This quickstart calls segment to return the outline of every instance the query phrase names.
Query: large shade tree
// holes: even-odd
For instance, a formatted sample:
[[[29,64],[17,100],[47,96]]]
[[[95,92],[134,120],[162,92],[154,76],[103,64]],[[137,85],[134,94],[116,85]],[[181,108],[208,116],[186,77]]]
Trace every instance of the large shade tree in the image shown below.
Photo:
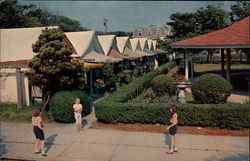
[[[81,26],[80,22],[69,18],[64,16],[54,14],[45,10],[38,8],[34,5],[20,5],[17,0],[0,0],[0,28],[11,28],[30,27],[51,26],[59,26],[66,32],[78,31],[82,31],[89,30],[86,28]]]
[[[58,90],[62,90],[75,88],[79,87],[81,78],[81,74],[82,70],[80,63],[72,60],[72,50],[65,42],[65,34],[59,31],[60,30],[55,28],[51,29],[45,28],[47,29],[43,30],[37,41],[32,46],[34,52],[37,53],[33,58],[28,64],[31,69],[26,74],[31,82],[31,84],[37,86],[41,87],[44,91],[42,95],[42,102],[43,106],[42,107],[43,111],[47,110],[50,99]]]

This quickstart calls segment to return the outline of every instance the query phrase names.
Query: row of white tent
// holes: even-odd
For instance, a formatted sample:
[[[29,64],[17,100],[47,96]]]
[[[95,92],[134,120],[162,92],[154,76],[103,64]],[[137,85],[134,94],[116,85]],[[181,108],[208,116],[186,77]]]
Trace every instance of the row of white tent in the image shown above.
[[[97,36],[95,31],[81,31],[77,32],[65,32],[66,39],[69,45],[72,45],[74,55],[71,56],[81,58],[87,62],[102,63],[107,61],[116,62],[121,61],[124,59],[133,59],[140,58],[146,56],[152,56],[158,53],[154,52],[156,48],[156,40],[149,40],[145,38],[137,38],[131,39],[128,37],[117,37],[114,35],[103,35]],[[30,60],[36,54],[32,50],[32,45],[37,41],[41,31],[45,29],[45,27],[35,27],[33,28],[26,28],[4,29],[0,29],[1,35],[1,52],[0,61],[3,62],[11,61]],[[60,28],[56,26],[48,27],[49,28],[57,28],[63,32]]]
[[[0,61],[1,65],[0,72],[0,86],[1,102],[21,103],[23,105],[30,105],[31,97],[29,96],[39,96],[41,93],[40,89],[30,89],[28,78],[25,76],[24,71],[28,69],[27,64],[28,60],[32,59],[37,53],[34,53],[31,46],[38,40],[39,36],[46,27],[34,27],[31,28],[0,29]],[[125,59],[132,60],[139,59],[146,56],[151,56],[155,54],[156,41],[144,39],[131,39],[128,37],[117,37],[114,35],[105,35],[97,36],[95,31],[83,31],[81,32],[64,32],[66,36],[65,42],[72,47],[73,51],[72,57],[77,57],[86,62],[102,63],[107,61],[118,62]],[[58,26],[47,27],[50,28],[55,28],[63,32]]]

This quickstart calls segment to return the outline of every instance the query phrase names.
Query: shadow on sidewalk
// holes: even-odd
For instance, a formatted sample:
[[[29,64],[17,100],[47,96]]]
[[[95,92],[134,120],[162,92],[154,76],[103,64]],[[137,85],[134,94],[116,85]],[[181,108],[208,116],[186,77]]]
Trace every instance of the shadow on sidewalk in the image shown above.
[[[165,138],[165,142],[168,147],[170,148],[171,146],[171,137],[169,133],[164,133]]]
[[[223,158],[222,158],[217,161],[249,161],[249,155],[247,154],[236,154],[236,155]],[[214,158],[210,158],[212,159],[207,159],[204,161],[214,161]]]
[[[58,135],[59,134],[55,134],[51,135],[51,136],[47,138],[45,142],[47,143],[45,152],[47,153],[51,148],[54,143],[55,139]]]
[[[0,147],[0,156],[1,156],[7,153],[8,151],[6,148],[6,144],[1,143],[6,139],[4,138],[6,137],[2,136],[0,138],[0,144],[1,142]]]
[[[89,122],[85,119],[83,119],[81,125],[82,123],[82,128],[84,128],[88,123]]]

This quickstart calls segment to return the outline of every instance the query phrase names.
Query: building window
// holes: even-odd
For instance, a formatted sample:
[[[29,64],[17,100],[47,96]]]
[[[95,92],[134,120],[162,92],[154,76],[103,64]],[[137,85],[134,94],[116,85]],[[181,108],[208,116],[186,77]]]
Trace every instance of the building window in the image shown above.
[[[152,30],[150,29],[147,30],[147,35],[150,36],[152,35]]]
[[[161,29],[159,28],[156,29],[156,34],[159,35],[161,35]]]
[[[142,29],[138,29],[138,36],[142,36]]]

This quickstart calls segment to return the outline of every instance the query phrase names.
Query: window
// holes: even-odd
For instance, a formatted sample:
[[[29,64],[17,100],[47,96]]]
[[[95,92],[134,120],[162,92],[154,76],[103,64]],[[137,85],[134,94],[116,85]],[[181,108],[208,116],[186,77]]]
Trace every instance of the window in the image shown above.
[[[150,36],[152,35],[152,30],[150,29],[147,30],[147,35]]]
[[[142,36],[142,29],[138,29],[138,36]]]
[[[159,35],[161,35],[161,29],[159,28],[156,29],[156,34]]]

